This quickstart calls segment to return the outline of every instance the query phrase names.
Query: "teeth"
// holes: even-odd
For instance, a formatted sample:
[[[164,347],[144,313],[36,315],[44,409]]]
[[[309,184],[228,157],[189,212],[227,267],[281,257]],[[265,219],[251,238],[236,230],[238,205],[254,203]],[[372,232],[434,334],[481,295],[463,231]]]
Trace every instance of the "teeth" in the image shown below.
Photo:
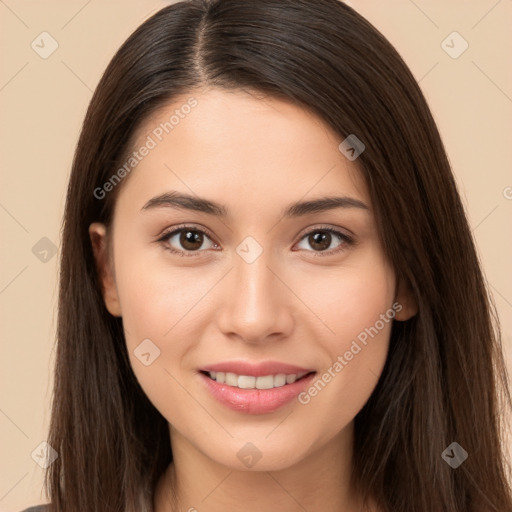
[[[236,374],[232,373],[226,373],[225,376],[225,383],[230,386],[238,386],[238,378]]]
[[[237,376],[233,374],[234,378],[234,382],[235,383],[231,384],[227,382],[226,383],[233,386],[236,386],[243,389],[254,389],[257,385],[257,381],[258,379],[254,376]]]
[[[250,386],[255,388],[258,389],[272,389],[273,387],[277,387],[276,380],[278,378],[271,375],[266,375],[268,376],[253,377],[254,381],[254,386]],[[240,378],[243,379],[243,377]]]
[[[261,376],[256,377],[254,376],[239,375],[228,372],[215,372],[208,372],[211,378],[219,383],[243,389],[271,389],[275,387],[281,387],[287,384],[291,384],[308,373],[309,372],[304,372],[296,374],[281,374]]]

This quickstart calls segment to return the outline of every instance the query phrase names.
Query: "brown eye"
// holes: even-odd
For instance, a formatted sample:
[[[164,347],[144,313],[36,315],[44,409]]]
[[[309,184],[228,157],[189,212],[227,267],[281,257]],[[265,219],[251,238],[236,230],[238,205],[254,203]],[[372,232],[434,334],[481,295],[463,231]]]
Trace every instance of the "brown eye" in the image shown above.
[[[331,228],[317,228],[305,234],[298,245],[299,249],[305,249],[307,252],[333,254],[347,248],[354,243],[351,237],[343,233]],[[333,247],[333,242],[336,244]],[[305,245],[309,246],[309,248],[304,246]]]
[[[315,233],[308,235],[308,241],[311,247],[317,250],[323,251],[328,249],[331,243],[332,235],[326,232],[315,232]]]
[[[195,250],[200,249],[203,243],[203,233],[196,231],[189,230],[185,230],[180,232],[179,241],[182,247],[187,250]]]
[[[163,235],[158,241],[164,243],[166,248],[175,253],[179,253],[183,255],[189,255],[185,253],[194,253],[203,252],[204,249],[213,248],[215,245],[203,230],[193,228],[182,227]],[[206,248],[204,246],[206,242]]]

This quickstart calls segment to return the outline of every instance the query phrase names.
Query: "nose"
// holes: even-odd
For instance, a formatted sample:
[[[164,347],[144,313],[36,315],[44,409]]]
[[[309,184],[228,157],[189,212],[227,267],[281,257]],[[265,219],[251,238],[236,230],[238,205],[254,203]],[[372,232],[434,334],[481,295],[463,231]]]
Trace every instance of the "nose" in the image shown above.
[[[225,299],[218,314],[218,322],[221,330],[227,337],[240,339],[247,343],[258,344],[285,338],[292,332],[294,324],[293,307],[293,295],[271,263],[264,253],[252,263],[248,263],[236,255],[233,271],[229,274]]]

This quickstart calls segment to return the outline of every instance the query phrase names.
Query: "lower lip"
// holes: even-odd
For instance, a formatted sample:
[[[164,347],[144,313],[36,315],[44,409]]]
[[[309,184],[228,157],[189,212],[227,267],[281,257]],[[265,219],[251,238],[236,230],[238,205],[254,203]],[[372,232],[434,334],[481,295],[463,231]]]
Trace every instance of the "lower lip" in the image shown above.
[[[200,372],[199,375],[209,391],[220,403],[235,411],[251,414],[262,414],[274,412],[285,405],[290,402],[299,394],[307,388],[315,375],[315,373],[312,373],[291,384],[287,384],[283,386],[275,388],[263,390],[255,389],[243,389],[219,383],[208,376]]]

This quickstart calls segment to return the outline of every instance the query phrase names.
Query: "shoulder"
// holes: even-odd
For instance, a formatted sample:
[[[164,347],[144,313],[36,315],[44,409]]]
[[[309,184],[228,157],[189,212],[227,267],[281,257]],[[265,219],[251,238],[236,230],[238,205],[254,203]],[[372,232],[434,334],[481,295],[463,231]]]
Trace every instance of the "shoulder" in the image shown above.
[[[38,505],[40,506],[36,506],[25,509],[22,511],[20,512],[47,512],[49,509],[49,505]]]

